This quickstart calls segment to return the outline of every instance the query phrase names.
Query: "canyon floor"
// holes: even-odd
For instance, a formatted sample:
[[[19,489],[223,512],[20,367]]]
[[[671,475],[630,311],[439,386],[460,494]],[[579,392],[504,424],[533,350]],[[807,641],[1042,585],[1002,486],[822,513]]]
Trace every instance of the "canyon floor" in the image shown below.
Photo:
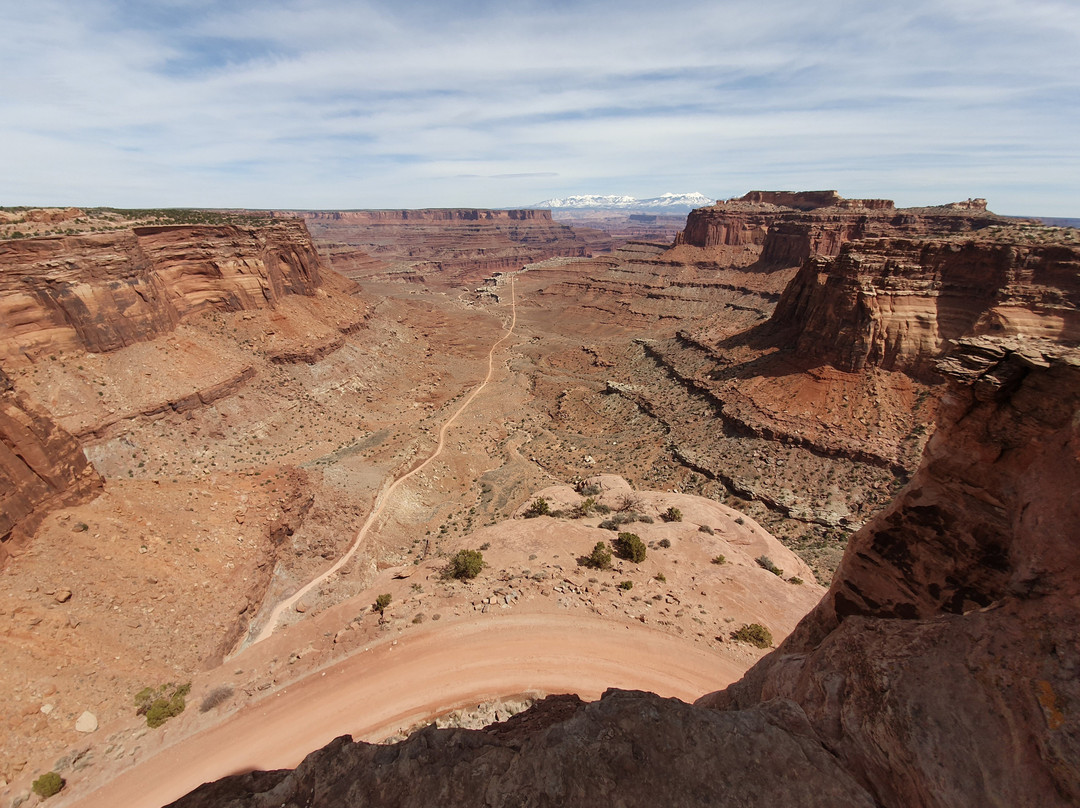
[[[639,688],[691,700],[735,680],[765,652],[731,637],[743,624],[762,623],[778,643],[823,594],[812,569],[752,517],[712,497],[686,493],[687,469],[673,470],[666,426],[607,383],[642,331],[599,321],[589,306],[547,305],[544,290],[576,270],[576,262],[562,258],[486,284],[448,287],[370,280],[350,292],[339,279],[314,298],[291,296],[274,310],[199,314],[165,337],[102,354],[67,353],[10,373],[17,389],[46,403],[65,428],[78,437],[107,484],[96,500],[50,514],[27,546],[14,551],[2,574],[3,687],[10,695],[0,754],[5,797],[17,801],[37,774],[54,768],[69,783],[56,805],[160,805],[201,782],[246,768],[291,765],[339,733],[378,741],[457,708],[556,691],[596,698],[607,687]],[[649,545],[647,560],[596,572],[578,564],[597,541],[615,538],[600,522],[619,511],[636,515],[626,526]],[[191,681],[187,711],[155,730],[136,714],[132,697],[144,687]],[[383,493],[380,514],[349,561],[289,607],[267,639],[275,606],[343,558]],[[486,569],[470,583],[445,578],[447,558],[462,548],[483,548]],[[260,751],[244,727],[269,710],[280,710],[282,731]],[[610,513],[574,516],[583,484]],[[434,455],[442,426],[453,416],[441,453],[390,492],[388,487]],[[557,515],[525,518],[524,511],[540,495]],[[74,728],[84,711],[93,713],[98,729],[87,734]],[[764,555],[784,571],[774,575],[755,561]],[[381,616],[371,605],[383,593],[392,597]],[[348,681],[356,690],[323,686],[322,679]],[[217,706],[205,701],[211,693],[228,694]],[[200,754],[208,769],[182,762]],[[673,506],[682,521],[661,518]],[[491,381],[470,400],[489,370]]]

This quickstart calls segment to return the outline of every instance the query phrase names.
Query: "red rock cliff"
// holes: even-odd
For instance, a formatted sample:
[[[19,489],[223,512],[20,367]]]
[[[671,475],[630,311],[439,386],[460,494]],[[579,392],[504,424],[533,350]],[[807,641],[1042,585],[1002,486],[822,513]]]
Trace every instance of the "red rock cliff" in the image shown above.
[[[846,243],[835,258],[815,257],[806,262],[782,296],[770,322],[778,330],[777,342],[807,357],[823,360],[842,370],[858,370],[868,366],[919,373],[930,371],[951,340],[970,335],[1014,335],[1080,342],[1080,247],[1063,244],[1036,245],[1002,236],[997,240],[940,239],[920,240],[880,239]]]
[[[19,530],[24,534],[32,532],[44,514],[53,508],[85,499],[101,488],[102,480],[86,459],[77,441],[54,421],[48,413],[27,398],[14,392],[7,376],[0,370],[0,543],[0,565],[8,555],[5,545]]]
[[[54,352],[77,349],[104,352],[168,332],[185,316],[210,308],[236,310],[272,306],[284,294],[313,294],[320,283],[320,261],[302,220],[283,220],[265,228],[246,229],[233,226],[163,226],[78,236],[41,238],[0,242],[0,363],[26,363]]]

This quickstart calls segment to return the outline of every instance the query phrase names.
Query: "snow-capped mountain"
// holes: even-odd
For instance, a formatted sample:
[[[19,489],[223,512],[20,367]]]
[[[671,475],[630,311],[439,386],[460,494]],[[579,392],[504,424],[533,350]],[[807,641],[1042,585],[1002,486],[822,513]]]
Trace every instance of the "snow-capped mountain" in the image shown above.
[[[554,198],[529,206],[531,208],[613,210],[658,210],[674,212],[688,212],[693,209],[714,204],[715,200],[700,193],[688,193],[684,194],[666,193],[658,197],[642,199],[624,195],[574,195]]]

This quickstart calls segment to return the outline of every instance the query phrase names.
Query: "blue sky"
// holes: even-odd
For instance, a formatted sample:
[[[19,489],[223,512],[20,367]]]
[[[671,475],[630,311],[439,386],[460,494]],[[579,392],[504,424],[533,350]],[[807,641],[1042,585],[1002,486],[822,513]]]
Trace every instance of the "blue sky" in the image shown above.
[[[628,2],[472,2],[284,0],[0,0],[0,204],[329,208],[522,205],[577,192],[642,196],[695,191],[721,199],[753,189],[836,189],[846,196],[887,196],[903,205],[932,204],[983,195],[998,213],[1080,216],[1080,3],[1075,0],[945,0],[880,3],[869,0],[800,0]]]

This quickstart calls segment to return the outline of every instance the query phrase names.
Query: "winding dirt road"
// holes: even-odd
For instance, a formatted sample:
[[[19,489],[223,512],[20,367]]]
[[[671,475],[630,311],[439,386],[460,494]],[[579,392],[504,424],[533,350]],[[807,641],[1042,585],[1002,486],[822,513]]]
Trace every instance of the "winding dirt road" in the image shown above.
[[[645,626],[627,625],[600,618],[552,614],[520,614],[427,627],[398,642],[391,638],[311,675],[239,711],[213,727],[175,743],[73,804],[83,808],[159,808],[207,781],[248,770],[294,767],[311,751],[346,733],[363,740],[378,740],[432,716],[465,705],[532,692],[573,693],[593,700],[609,687],[647,690],[690,702],[739,678],[743,668],[704,649]]]
[[[512,335],[516,326],[516,305],[514,279],[511,275],[510,283],[511,321],[506,333],[492,345],[488,355],[488,369],[483,381],[465,398],[461,405],[440,427],[437,445],[431,454],[420,464],[382,488],[376,498],[372,510],[358,532],[348,551],[323,573],[310,581],[289,597],[278,603],[269,616],[265,625],[252,642],[258,643],[270,636],[277,627],[283,614],[289,609],[294,607],[307,593],[344,567],[362,545],[370,529],[382,514],[394,493],[408,480],[422,471],[437,458],[443,451],[448,430],[490,382],[494,372],[494,355],[499,346]]]

